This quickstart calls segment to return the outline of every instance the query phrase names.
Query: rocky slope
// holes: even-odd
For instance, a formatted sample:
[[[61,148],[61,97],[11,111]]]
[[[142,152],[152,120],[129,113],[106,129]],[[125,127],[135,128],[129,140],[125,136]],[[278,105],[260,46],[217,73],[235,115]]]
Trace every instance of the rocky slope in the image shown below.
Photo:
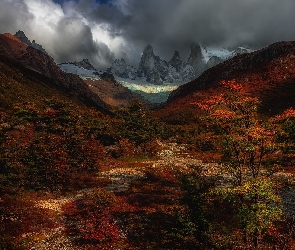
[[[47,79],[46,81],[54,85],[67,91],[70,95],[74,96],[87,103],[93,105],[102,110],[108,111],[109,107],[99,96],[91,91],[87,85],[81,78],[76,75],[63,72],[54,62],[51,57],[41,51],[30,46],[23,42],[17,37],[10,34],[0,34],[0,53],[2,61],[9,61],[14,64],[19,64],[23,67],[31,71],[31,74],[38,74],[39,76]]]
[[[116,80],[112,73],[97,71],[87,59],[84,59],[80,62],[68,63],[64,63],[57,65],[65,72],[75,74],[81,77],[84,81],[89,87],[91,91],[98,95],[105,103],[112,107],[117,107],[128,106],[131,100],[136,99],[146,102],[147,100],[139,93],[132,91],[126,87]]]
[[[76,61],[72,63],[72,64],[81,68],[83,68],[87,70],[97,71],[94,67],[89,61],[88,59],[83,59],[82,61],[78,62],[76,62]]]
[[[34,40],[31,42],[27,37],[24,32],[19,30],[14,36],[15,36],[21,40],[23,42],[29,46],[36,49],[41,51],[46,54],[49,55],[45,49],[39,44],[34,41],[36,40]]]
[[[295,107],[295,42],[279,42],[260,50],[247,54],[241,54],[214,67],[206,71],[199,77],[195,80],[181,86],[175,90],[170,94],[166,108],[157,114],[167,116],[172,116],[181,110],[190,111],[190,117],[195,110],[191,102],[196,102],[204,98],[208,98],[213,94],[220,93],[221,89],[220,80],[231,80],[235,79],[237,83],[242,84],[247,91],[253,96],[257,96],[261,101],[260,110],[268,115],[275,114],[291,106]]]
[[[129,105],[132,100],[137,99],[141,100],[142,102],[146,102],[146,101],[143,96],[139,94],[132,91],[125,87],[120,83],[115,80],[114,76],[105,72],[101,76],[100,74],[100,79],[84,79],[84,81],[94,93],[95,93],[106,103],[112,107],[125,107]]]
[[[107,72],[111,73],[118,77],[122,78],[135,79],[136,77],[136,69],[132,66],[127,64],[125,60],[122,58],[123,59],[118,59],[114,61],[111,67],[107,69]]]

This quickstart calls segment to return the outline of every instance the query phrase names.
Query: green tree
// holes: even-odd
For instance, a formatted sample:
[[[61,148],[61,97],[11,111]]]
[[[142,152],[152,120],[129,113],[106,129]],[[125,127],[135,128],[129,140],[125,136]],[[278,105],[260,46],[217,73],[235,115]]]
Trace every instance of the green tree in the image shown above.
[[[128,139],[134,142],[138,145],[150,141],[154,138],[161,137],[166,134],[167,136],[167,132],[161,123],[155,119],[148,118],[148,111],[144,107],[143,103],[138,100],[133,100],[127,108],[119,110],[117,113],[117,117],[121,120],[118,123],[118,131],[117,133],[123,137]]]

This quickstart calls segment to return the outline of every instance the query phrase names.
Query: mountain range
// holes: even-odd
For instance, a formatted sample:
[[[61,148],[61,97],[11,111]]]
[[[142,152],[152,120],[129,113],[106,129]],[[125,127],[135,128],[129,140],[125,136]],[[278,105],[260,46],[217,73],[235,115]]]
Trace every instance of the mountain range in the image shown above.
[[[291,106],[295,106],[295,42],[279,42],[262,49],[249,53],[242,48],[236,51],[236,55],[227,60],[219,62],[233,52],[223,51],[223,58],[215,56],[207,50],[208,57],[204,57],[204,52],[206,48],[194,45],[188,61],[191,65],[183,63],[180,59],[179,53],[175,52],[173,57],[168,63],[154,55],[152,46],[148,45],[144,51],[139,68],[135,70],[122,59],[115,61],[118,67],[111,67],[109,72],[113,72],[114,68],[118,69],[118,73],[98,72],[87,59],[77,62],[57,65],[41,46],[27,39],[23,32],[18,32],[15,36],[10,34],[0,34],[0,58],[2,66],[1,70],[7,80],[2,84],[3,86],[9,82],[21,81],[41,81],[43,85],[57,88],[73,98],[89,104],[107,112],[113,107],[126,106],[132,99],[137,98],[143,100],[141,96],[125,87],[115,79],[118,74],[130,78],[146,77],[150,79],[168,79],[169,74],[165,75],[167,64],[170,68],[174,68],[176,72],[180,72],[186,67],[191,69],[205,62],[207,66],[213,61],[221,63],[206,70],[198,77],[180,86],[176,86],[165,92],[165,85],[152,85],[159,89],[159,93],[153,92],[154,97],[164,92],[168,101],[163,108],[157,111],[156,115],[165,119],[178,119],[177,115],[181,114],[181,120],[176,122],[183,122],[190,118],[195,110],[189,103],[206,98],[215,93],[221,92],[220,80],[234,80],[244,86],[251,95],[259,97],[261,101],[260,110],[268,115],[278,113]],[[4,104],[7,89],[3,88],[0,98]],[[21,92],[10,98],[21,98]],[[85,77],[80,78],[81,72],[85,72]],[[14,71],[16,76],[6,73]],[[65,73],[69,70],[73,73]],[[91,73],[93,78],[89,77]]]
[[[112,75],[106,73],[102,73],[93,82],[85,81],[76,74],[67,73],[61,69],[39,44],[37,47],[35,42],[31,42],[24,34],[23,32],[17,32],[16,36],[8,33],[0,35],[0,58],[1,62],[8,66],[13,73],[8,75],[4,72],[6,78],[11,79],[2,84],[6,85],[8,81],[15,82],[14,74],[21,74],[22,77],[17,77],[18,81],[21,83],[26,80],[42,82],[42,85],[49,85],[62,91],[66,94],[87,104],[95,107],[104,112],[109,112],[113,107],[126,106],[133,98],[142,98],[116,82]],[[86,60],[76,66],[79,70],[84,70],[80,67],[87,65],[87,61]],[[3,90],[0,97],[5,103],[5,90]],[[23,93],[19,93],[14,96],[16,102],[18,94],[19,96]]]
[[[19,31],[17,35],[0,34],[0,208],[1,214],[0,249],[59,249],[61,245],[66,249],[217,249],[284,249],[291,249],[295,245],[293,231],[294,199],[295,63],[295,42],[277,42],[265,48],[249,53],[242,53],[222,62],[211,50],[195,45],[187,64],[181,61],[179,53],[175,52],[171,60],[166,62],[154,54],[151,45],[147,46],[138,69],[132,69],[121,59],[117,61],[118,72],[138,86],[158,89],[154,96],[162,94],[167,87],[173,87],[166,102],[146,110],[141,102],[133,99],[140,97],[117,81],[114,73],[97,71],[88,60],[57,65],[41,46],[28,39]],[[164,83],[170,76],[176,81],[180,73],[200,69],[204,62],[208,65],[218,63],[187,83],[176,85]],[[250,218],[251,227],[257,228],[256,217],[269,226],[257,234],[243,225]],[[234,82],[235,90],[225,89],[221,82]],[[195,104],[201,102],[207,111],[205,115]],[[255,237],[259,242],[259,247],[255,247]],[[227,51],[220,52],[224,57],[228,55]],[[281,120],[282,124],[274,124],[275,120]],[[218,109],[210,108],[217,103]],[[157,84],[147,83],[149,79]],[[246,216],[239,216],[245,211]]]
[[[241,84],[248,94],[254,97],[258,97],[260,101],[259,112],[267,116],[275,115],[289,108],[295,106],[295,42],[277,42],[265,48],[246,54],[240,54],[214,67],[207,70],[199,77],[192,81],[180,86],[169,95],[167,102],[164,108],[157,111],[157,116],[164,120],[177,124],[190,123],[196,115],[196,109],[191,103],[210,98],[210,96],[222,93],[223,89],[221,83],[222,80],[230,81],[234,80],[237,84]]]
[[[181,84],[193,80],[203,73],[206,69],[210,68],[230,58],[239,54],[251,52],[251,49],[240,47],[232,51],[225,49],[214,49],[202,46],[196,43],[192,45],[190,55],[187,62],[182,62],[179,51],[175,51],[170,61],[166,61],[158,56],[154,54],[152,45],[147,45],[144,50],[138,67],[136,68],[127,64],[123,58],[115,60],[112,65],[107,71],[113,74],[117,77],[124,79],[136,80],[140,81],[145,80],[146,82],[158,85],[163,85],[171,83],[176,83]]]
[[[178,86],[195,79],[207,69],[212,67],[228,59],[240,54],[252,52],[251,49],[240,47],[234,50],[211,48],[195,44],[191,46],[191,53],[186,63],[182,61],[179,52],[175,50],[173,57],[168,62],[154,54],[153,48],[149,43],[143,51],[140,62],[137,68],[127,64],[124,58],[118,59],[115,60],[110,68],[105,71],[115,76],[115,79],[125,87],[129,89],[134,93],[139,95],[139,98],[143,98],[150,103],[162,103],[166,101],[171,91],[176,89]],[[99,79],[99,75],[103,72],[98,72],[87,59],[84,59],[80,62],[70,62],[62,63],[58,65],[65,72],[77,74],[83,78]]]

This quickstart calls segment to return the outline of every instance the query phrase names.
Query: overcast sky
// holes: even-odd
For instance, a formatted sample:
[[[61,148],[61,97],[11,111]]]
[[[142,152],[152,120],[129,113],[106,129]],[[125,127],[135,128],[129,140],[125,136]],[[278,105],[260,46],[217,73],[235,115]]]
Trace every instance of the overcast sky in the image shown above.
[[[104,69],[110,65],[114,59],[124,57],[128,63],[137,66],[143,49],[148,43],[153,45],[155,53],[165,59],[170,60],[175,50],[179,50],[182,58],[185,62],[189,54],[190,46],[196,42],[206,45],[225,47],[231,47],[246,45],[257,48],[265,46],[277,41],[288,40],[295,40],[295,17],[294,13],[295,7],[295,0],[99,0],[0,0],[0,33],[8,32],[14,34],[19,30],[23,30],[30,40],[34,40],[41,45],[54,57],[56,62],[60,62],[80,60],[87,58],[99,69]]]

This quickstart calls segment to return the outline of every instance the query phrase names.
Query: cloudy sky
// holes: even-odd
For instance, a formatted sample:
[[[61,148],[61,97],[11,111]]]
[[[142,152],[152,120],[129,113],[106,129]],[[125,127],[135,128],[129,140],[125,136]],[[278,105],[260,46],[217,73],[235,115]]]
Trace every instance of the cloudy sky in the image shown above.
[[[288,40],[295,40],[294,16],[295,0],[0,0],[0,33],[8,32],[14,34],[19,30],[23,30],[30,40],[34,40],[41,45],[55,58],[56,62],[73,61],[87,58],[99,69],[104,69],[110,65],[114,59],[124,57],[128,63],[137,66],[143,49],[148,43],[153,45],[155,53],[167,60],[171,59],[174,51],[179,50],[183,61],[187,60],[190,47],[193,43],[198,42],[205,45],[227,47],[246,45],[257,48],[262,47],[277,41]]]

